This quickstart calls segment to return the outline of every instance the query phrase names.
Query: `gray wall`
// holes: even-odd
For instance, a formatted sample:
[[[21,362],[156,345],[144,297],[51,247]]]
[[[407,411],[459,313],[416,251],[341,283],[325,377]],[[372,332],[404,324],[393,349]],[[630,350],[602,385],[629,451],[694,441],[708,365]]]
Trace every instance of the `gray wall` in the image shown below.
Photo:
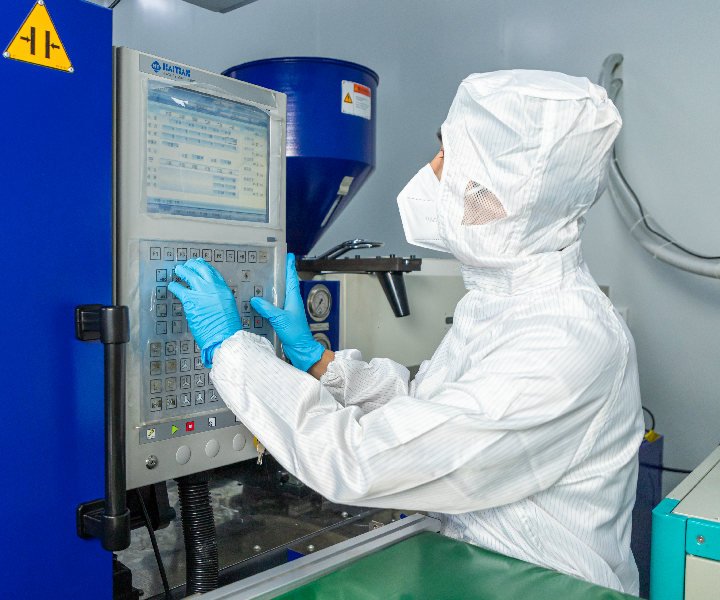
[[[249,60],[286,55],[328,56],[358,62],[379,72],[377,168],[357,197],[321,239],[315,251],[355,236],[386,241],[385,252],[440,256],[406,244],[394,198],[410,177],[437,152],[434,134],[445,115],[460,79],[469,73],[504,68],[537,68],[558,70],[596,80],[602,60],[611,52],[623,52],[625,85],[618,103],[626,123],[617,146],[622,166],[653,217],[676,238],[698,251],[720,255],[720,205],[716,189],[719,79],[713,75],[720,58],[716,32],[720,27],[720,7],[712,0],[680,3],[664,0],[586,2],[553,0],[536,1],[428,0],[261,0],[223,16],[177,0],[123,0],[114,11],[114,42],[215,71]],[[629,309],[629,322],[637,343],[644,403],[657,414],[658,430],[666,436],[666,465],[691,468],[720,442],[720,420],[718,416],[720,313],[720,282],[683,273],[653,259],[633,242],[616,214],[609,198],[605,196],[590,213],[584,239],[585,255],[598,282],[609,285],[614,302]],[[678,481],[678,476],[666,475],[665,491]]]

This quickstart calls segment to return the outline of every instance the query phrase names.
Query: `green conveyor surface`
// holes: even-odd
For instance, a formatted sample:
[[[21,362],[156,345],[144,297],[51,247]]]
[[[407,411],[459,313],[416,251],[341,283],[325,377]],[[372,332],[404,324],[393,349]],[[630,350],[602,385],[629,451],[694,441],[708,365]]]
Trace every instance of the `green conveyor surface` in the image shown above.
[[[510,600],[627,600],[635,597],[598,586],[515,559],[504,556],[430,532],[424,532],[367,557],[280,596],[275,600]]]

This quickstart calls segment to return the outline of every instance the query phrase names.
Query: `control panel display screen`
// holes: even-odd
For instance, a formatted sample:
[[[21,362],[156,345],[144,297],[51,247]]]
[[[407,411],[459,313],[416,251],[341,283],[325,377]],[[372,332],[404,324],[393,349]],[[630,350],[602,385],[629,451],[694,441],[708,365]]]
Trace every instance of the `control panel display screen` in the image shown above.
[[[147,94],[146,155],[146,191],[148,212],[251,222],[268,222],[268,177],[270,120],[267,113],[258,108],[196,91],[150,82]]]

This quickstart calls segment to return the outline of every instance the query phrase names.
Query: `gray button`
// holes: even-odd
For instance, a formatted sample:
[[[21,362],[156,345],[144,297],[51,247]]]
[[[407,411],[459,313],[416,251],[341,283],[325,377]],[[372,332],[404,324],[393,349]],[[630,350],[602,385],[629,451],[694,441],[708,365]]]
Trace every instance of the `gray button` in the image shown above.
[[[176,355],[177,350],[177,346],[175,341],[170,341],[165,343],[165,351],[166,355],[171,356],[172,356]]]
[[[151,361],[150,364],[150,374],[153,375],[158,375],[162,374],[162,362],[160,361]]]
[[[246,262],[246,251],[237,251],[237,261],[238,263],[242,263]]]
[[[156,269],[156,281],[159,282],[167,282],[168,278],[167,269]]]
[[[205,402],[205,392],[202,390],[198,390],[194,393],[195,399],[195,404],[197,405],[206,403]]]
[[[177,260],[180,261],[186,261],[188,256],[187,252],[187,248],[177,248]]]
[[[175,373],[177,370],[177,362],[175,359],[171,359],[166,361],[166,373],[169,374]]]
[[[256,263],[257,261],[257,251],[248,251],[247,254],[247,261],[250,263]]]
[[[213,388],[209,388],[207,394],[208,398],[208,402],[214,402],[218,401],[219,397],[216,392]]]
[[[190,248],[189,255],[191,259],[198,258],[200,257],[200,249],[196,248]]]
[[[189,354],[191,350],[191,342],[188,340],[182,340],[180,343],[180,350],[181,354]]]
[[[183,316],[183,308],[181,303],[173,303],[172,308],[172,315],[175,316],[179,317]]]
[[[173,395],[167,397],[166,402],[166,408],[169,409],[175,409],[177,406],[177,397]]]
[[[183,465],[188,463],[191,457],[191,449],[187,446],[184,445],[179,447],[176,453],[176,460],[179,464],[183,464]]]
[[[166,378],[165,383],[165,387],[166,391],[175,391],[177,388],[177,378],[173,377],[169,378]]]
[[[260,285],[254,285],[254,296],[261,297],[262,297],[263,293],[263,287]]]
[[[242,280],[245,281],[249,281],[251,277],[251,271],[247,270],[243,270],[242,273]]]
[[[183,333],[183,322],[179,320],[173,320],[172,323],[172,333],[174,334],[178,334]]]
[[[213,253],[212,250],[208,249],[202,249],[202,258],[207,262],[211,262],[213,257]]]
[[[156,298],[159,300],[163,300],[167,299],[167,287],[165,286],[157,286],[156,289]]]
[[[161,356],[162,350],[162,343],[160,342],[151,342],[150,345],[150,356],[153,357],[157,357]]]
[[[161,258],[161,248],[159,247],[151,247],[150,250],[150,260],[160,260]]]
[[[204,369],[204,366],[200,357],[195,357],[194,360],[194,369],[197,370]]]
[[[251,326],[251,321],[250,317],[242,317],[241,321],[242,323],[242,327],[245,329],[249,329]]]
[[[163,318],[167,317],[167,304],[163,303],[160,303],[156,305],[156,311],[157,317],[159,317]]]
[[[205,446],[205,452],[208,457],[212,458],[216,456],[219,452],[220,446],[217,440],[212,439],[207,442]]]
[[[259,262],[264,263],[268,262],[268,251],[264,250],[260,251],[259,250],[258,259],[259,257]]]
[[[249,313],[251,309],[251,306],[249,301],[243,301],[241,304],[241,309],[243,313]]]
[[[225,258],[226,262],[235,262],[236,260],[236,254],[235,250],[227,250],[225,253]]]
[[[191,395],[188,391],[187,393],[182,393],[181,396],[181,404],[184,408],[185,407],[191,406],[192,402],[191,401]]]
[[[205,374],[203,373],[197,373],[199,374],[195,374],[194,379],[196,388],[197,387],[203,387],[205,384]]]
[[[174,253],[174,249],[170,247],[166,247],[164,248],[163,249],[163,259],[167,261],[174,261],[175,254]]]
[[[234,436],[232,443],[234,450],[239,451],[243,450],[246,444],[246,440],[244,435],[239,433]]]
[[[188,375],[184,376],[180,376],[180,388],[183,389],[190,389],[191,387],[191,377]]]
[[[167,332],[167,322],[165,321],[160,321],[156,322],[156,333],[159,335],[166,334]]]
[[[162,380],[155,379],[150,381],[150,393],[162,393]]]
[[[213,257],[215,262],[223,262],[224,256],[224,254],[222,250],[220,250],[216,249],[215,251],[214,249],[214,255]]]
[[[162,398],[160,397],[154,397],[149,400],[151,400],[151,404],[150,411],[153,412],[161,411],[162,409]]]
[[[190,365],[191,367],[190,359],[188,358],[181,358],[180,361],[180,370],[181,372],[185,372],[190,371]]]
[[[199,353],[201,350],[197,343],[195,341],[194,344],[194,351],[195,353]]]

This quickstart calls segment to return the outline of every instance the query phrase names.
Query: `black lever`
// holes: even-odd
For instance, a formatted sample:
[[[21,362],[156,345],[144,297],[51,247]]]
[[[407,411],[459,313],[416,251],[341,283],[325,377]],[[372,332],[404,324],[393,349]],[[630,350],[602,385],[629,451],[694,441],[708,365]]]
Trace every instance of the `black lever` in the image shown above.
[[[125,433],[126,426],[125,411],[126,390],[125,346],[129,339],[129,323],[128,308],[124,306],[81,305],[75,308],[76,337],[82,341],[100,340],[104,346],[104,396],[105,418],[105,499],[87,502],[79,505],[76,512],[78,535],[84,539],[100,538],[104,549],[110,551],[122,550],[130,546],[130,512],[127,507],[126,496]]]

